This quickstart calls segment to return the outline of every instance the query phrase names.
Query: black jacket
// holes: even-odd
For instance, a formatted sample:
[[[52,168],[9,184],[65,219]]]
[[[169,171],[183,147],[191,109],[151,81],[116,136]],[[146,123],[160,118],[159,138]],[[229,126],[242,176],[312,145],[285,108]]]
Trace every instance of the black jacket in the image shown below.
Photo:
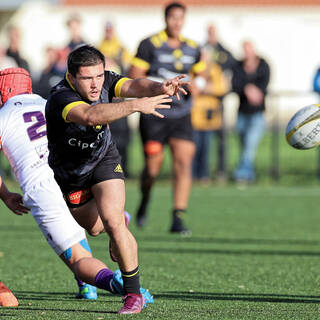
[[[244,64],[244,61],[240,61],[234,66],[233,71],[232,86],[232,90],[239,95],[240,100],[239,111],[245,113],[253,113],[265,110],[265,98],[261,104],[262,105],[255,106],[251,105],[247,99],[244,93],[244,87],[250,83],[255,85],[262,90],[262,91],[266,96],[267,88],[270,78],[270,69],[268,63],[262,58],[260,58],[260,62],[255,72],[249,74],[245,72],[243,64]]]

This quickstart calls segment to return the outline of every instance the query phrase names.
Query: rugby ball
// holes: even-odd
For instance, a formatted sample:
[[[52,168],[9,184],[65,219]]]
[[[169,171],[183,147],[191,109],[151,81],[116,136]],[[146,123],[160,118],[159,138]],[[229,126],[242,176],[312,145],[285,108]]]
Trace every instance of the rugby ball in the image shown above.
[[[296,112],[290,120],[287,126],[286,131],[286,137],[288,144],[297,149],[310,149],[319,145],[320,143],[320,104],[314,104],[305,107]]]

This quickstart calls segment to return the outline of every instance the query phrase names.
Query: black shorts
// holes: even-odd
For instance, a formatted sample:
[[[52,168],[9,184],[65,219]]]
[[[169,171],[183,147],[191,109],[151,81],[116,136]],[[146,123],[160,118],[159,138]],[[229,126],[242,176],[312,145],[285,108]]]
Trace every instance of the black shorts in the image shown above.
[[[181,118],[159,118],[154,116],[142,114],[140,118],[140,132],[142,140],[144,144],[148,141],[157,141],[163,144],[167,143],[170,138],[176,138],[191,141],[193,141],[193,130],[191,122],[191,118],[190,113]]]
[[[103,181],[114,179],[120,179],[124,180],[124,174],[121,165],[121,158],[117,149],[115,143],[111,143],[108,149],[106,154],[97,165],[93,170],[82,176],[67,180],[61,180],[55,176],[55,178],[61,189],[66,202],[69,208],[74,208],[79,207],[83,205],[92,199],[93,199],[93,195],[91,191],[91,187],[96,184]]]

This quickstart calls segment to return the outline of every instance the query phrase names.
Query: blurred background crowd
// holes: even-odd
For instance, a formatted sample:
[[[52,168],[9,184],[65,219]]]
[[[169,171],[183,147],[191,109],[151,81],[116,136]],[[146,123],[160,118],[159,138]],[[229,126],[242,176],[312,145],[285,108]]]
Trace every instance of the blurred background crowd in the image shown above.
[[[279,139],[279,135],[289,117],[299,108],[312,103],[318,103],[317,92],[320,92],[318,43],[313,35],[317,35],[320,28],[317,18],[320,8],[318,1],[300,2],[246,1],[235,3],[229,0],[223,4],[216,0],[196,1],[181,1],[188,5],[186,24],[182,35],[197,41],[202,46],[202,57],[207,66],[203,80],[196,79],[199,91],[194,98],[192,114],[196,152],[193,164],[193,179],[205,184],[215,179],[220,182],[231,180],[239,182],[253,182],[257,180],[256,159],[260,143],[267,132],[271,132],[270,171],[274,178],[279,177]],[[94,45],[105,55],[108,69],[126,75],[139,41],[164,27],[162,9],[167,2],[158,0],[152,3],[148,1],[84,1],[78,0],[52,1],[11,1],[3,0],[0,4],[0,69],[18,66],[27,69],[32,75],[34,92],[47,99],[51,87],[62,79],[66,71],[66,59],[70,50],[83,43]],[[127,176],[133,175],[128,164],[131,155],[130,146],[137,128],[137,116],[126,119],[122,119],[111,124],[111,128],[123,161],[123,166]],[[230,149],[230,132],[234,134],[239,142],[237,156]],[[2,174],[11,175],[2,160]]]

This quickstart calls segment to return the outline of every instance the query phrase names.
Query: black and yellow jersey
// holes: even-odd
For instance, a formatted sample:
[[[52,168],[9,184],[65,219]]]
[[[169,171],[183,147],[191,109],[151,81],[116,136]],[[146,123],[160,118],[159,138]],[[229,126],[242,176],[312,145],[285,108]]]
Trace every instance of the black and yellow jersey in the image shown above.
[[[93,103],[84,100],[71,84],[68,80],[67,76],[53,88],[47,101],[45,113],[47,124],[47,132],[49,153],[49,157],[48,161],[56,176],[63,180],[71,178],[75,178],[86,174],[91,171],[106,153],[111,142],[111,134],[108,125],[87,126],[67,121],[66,117],[68,113],[73,107],[84,103],[92,105],[100,103],[110,103],[113,97],[120,96],[122,84],[128,79],[120,75],[110,71],[105,71],[105,78],[101,94],[99,100]]]
[[[167,44],[168,37],[166,31],[161,31],[161,32],[143,40],[139,45],[136,56],[132,61],[132,65],[145,70],[148,76],[153,80],[163,81],[163,79],[169,79],[181,74],[199,73],[205,69],[205,64],[200,59],[200,48],[195,41],[180,37],[181,45],[179,48],[172,48]],[[180,102],[174,97],[170,110],[161,110],[161,113],[165,115],[168,118],[177,118],[182,117],[190,112],[192,101],[190,95],[184,96],[182,93]]]

